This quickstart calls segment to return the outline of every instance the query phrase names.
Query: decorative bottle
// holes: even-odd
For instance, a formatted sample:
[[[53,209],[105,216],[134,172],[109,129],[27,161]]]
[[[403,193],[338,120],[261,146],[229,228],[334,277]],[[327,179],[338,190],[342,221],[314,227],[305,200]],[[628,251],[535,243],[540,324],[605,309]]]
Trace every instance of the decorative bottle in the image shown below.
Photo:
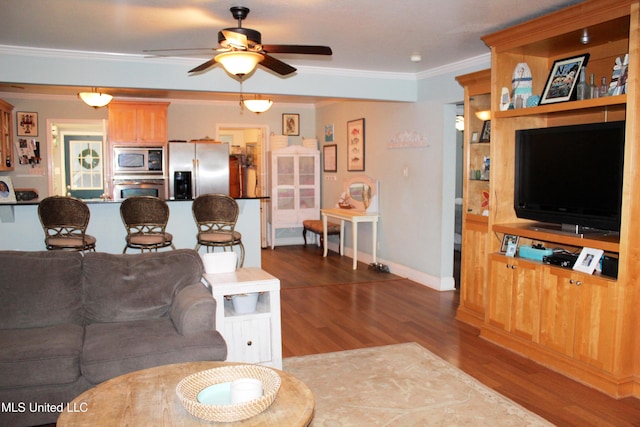
[[[595,84],[595,74],[591,72],[590,79],[590,86],[589,84],[590,92],[590,98],[598,98],[599,93],[599,89],[598,88]]]
[[[608,87],[606,83],[606,77],[603,76],[602,78],[602,82],[599,88],[599,97],[603,97],[607,96],[608,92]]]
[[[576,88],[576,94],[577,100],[582,100],[589,99],[589,88],[586,82],[586,68],[582,67],[580,72],[580,76],[579,81]]]

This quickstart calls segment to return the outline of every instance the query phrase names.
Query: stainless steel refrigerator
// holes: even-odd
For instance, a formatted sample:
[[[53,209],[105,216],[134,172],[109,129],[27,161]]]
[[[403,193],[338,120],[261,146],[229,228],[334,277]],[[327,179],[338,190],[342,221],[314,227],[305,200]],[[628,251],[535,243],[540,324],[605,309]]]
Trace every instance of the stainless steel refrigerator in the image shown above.
[[[229,147],[228,143],[192,141],[188,142],[169,142],[169,199],[192,199],[202,194],[215,193],[229,195]]]

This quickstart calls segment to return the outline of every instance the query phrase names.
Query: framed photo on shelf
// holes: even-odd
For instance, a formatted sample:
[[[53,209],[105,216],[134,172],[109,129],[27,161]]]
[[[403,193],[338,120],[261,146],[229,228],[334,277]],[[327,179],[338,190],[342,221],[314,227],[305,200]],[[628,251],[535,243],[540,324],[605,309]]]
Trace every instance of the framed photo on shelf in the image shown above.
[[[365,118],[354,120],[347,122],[347,171],[365,171]]]
[[[323,172],[337,172],[337,144],[331,144],[323,146]]]
[[[580,255],[572,268],[575,270],[583,272],[587,274],[593,274],[604,252],[603,250],[584,247],[582,250]]]
[[[581,55],[555,61],[552,67],[539,103],[541,105],[569,101],[571,100],[578,82],[581,68],[586,66],[590,55],[586,53]]]
[[[490,142],[491,134],[491,122],[490,120],[486,120],[483,125],[482,134],[481,132],[480,142]]]
[[[471,143],[478,143],[479,141],[479,133],[477,131],[473,131],[475,132],[472,132],[471,141]]]
[[[299,127],[299,114],[294,114],[286,113],[282,115],[282,134],[290,136],[299,136],[300,132]]]
[[[34,137],[38,136],[38,113],[34,112],[16,112],[16,122],[17,136],[29,136]]]
[[[503,237],[500,252],[506,254],[506,256],[514,257],[515,256],[519,240],[520,237],[515,235],[505,234]]]
[[[0,203],[16,203],[16,198],[14,189],[12,184],[11,177],[7,176],[0,176]]]

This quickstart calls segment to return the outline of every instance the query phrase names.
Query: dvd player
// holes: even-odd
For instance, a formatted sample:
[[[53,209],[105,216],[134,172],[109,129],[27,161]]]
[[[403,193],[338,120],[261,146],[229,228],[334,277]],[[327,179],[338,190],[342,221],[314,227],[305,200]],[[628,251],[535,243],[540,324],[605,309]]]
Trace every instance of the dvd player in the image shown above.
[[[565,253],[555,253],[551,255],[544,256],[542,260],[544,264],[554,265],[562,267],[572,268],[578,258],[578,255],[571,254]]]

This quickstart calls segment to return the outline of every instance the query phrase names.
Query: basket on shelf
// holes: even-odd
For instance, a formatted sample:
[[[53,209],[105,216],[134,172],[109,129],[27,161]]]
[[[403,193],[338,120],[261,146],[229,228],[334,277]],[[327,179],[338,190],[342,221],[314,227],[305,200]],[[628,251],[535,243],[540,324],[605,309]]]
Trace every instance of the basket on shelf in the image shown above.
[[[203,420],[219,422],[235,422],[250,418],[263,412],[272,404],[275,399],[281,384],[281,378],[275,370],[259,365],[232,365],[201,371],[188,376],[181,380],[176,387],[176,393],[181,403],[189,413]],[[260,398],[235,404],[219,405],[213,405],[199,402],[197,396],[205,388],[217,384],[235,381],[242,378],[254,378],[260,380],[263,386],[263,394]]]

